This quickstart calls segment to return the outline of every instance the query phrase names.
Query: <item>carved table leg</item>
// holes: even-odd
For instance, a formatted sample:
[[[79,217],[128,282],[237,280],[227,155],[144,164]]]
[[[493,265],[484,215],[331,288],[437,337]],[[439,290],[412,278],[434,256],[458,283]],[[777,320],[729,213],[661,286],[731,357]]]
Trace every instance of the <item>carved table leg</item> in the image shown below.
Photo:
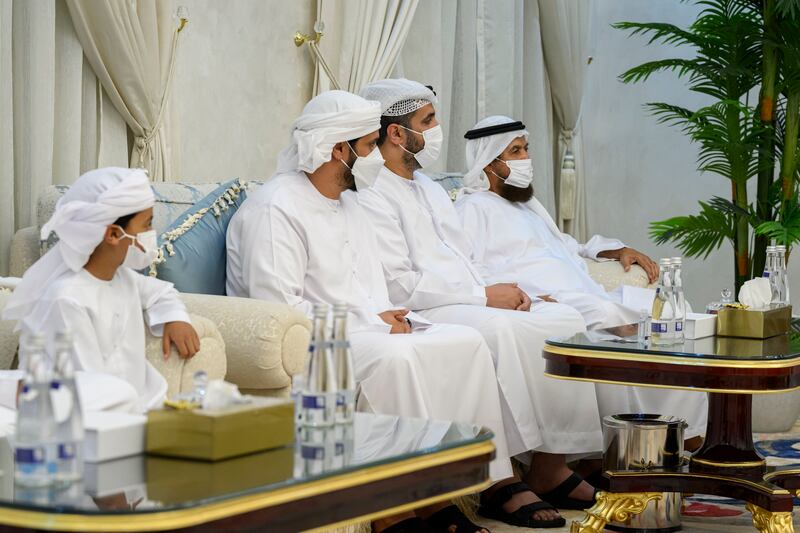
[[[747,503],[746,507],[751,513],[754,526],[760,533],[792,533],[794,532],[791,512],[770,512],[751,503]]]
[[[617,521],[623,522],[633,515],[637,515],[644,511],[648,503],[652,500],[662,499],[662,493],[611,493],[599,491],[596,497],[596,503],[586,511],[586,516],[582,522],[574,521],[571,526],[570,533],[602,533],[607,522]]]

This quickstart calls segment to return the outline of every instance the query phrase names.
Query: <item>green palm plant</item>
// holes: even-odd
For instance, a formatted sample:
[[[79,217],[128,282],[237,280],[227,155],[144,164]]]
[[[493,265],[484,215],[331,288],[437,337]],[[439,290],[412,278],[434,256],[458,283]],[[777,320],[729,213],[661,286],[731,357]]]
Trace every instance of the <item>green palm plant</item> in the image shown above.
[[[775,91],[780,93],[783,105],[775,108],[783,111],[782,132],[777,134],[780,147],[775,156],[780,158],[780,170],[779,175],[780,193],[775,217],[761,217],[756,227],[756,237],[770,238],[789,247],[800,240],[800,234],[796,231],[800,226],[800,209],[798,209],[798,135],[800,135],[800,0],[786,0],[779,2],[772,0],[764,0],[765,23],[772,14],[772,29],[765,25],[765,46],[773,46],[777,59],[778,74],[775,84]]]
[[[694,57],[682,57],[650,61],[632,68],[619,77],[625,83],[643,82],[655,73],[669,71],[688,81],[689,90],[711,97],[711,104],[694,110],[663,102],[650,103],[646,106],[660,122],[680,127],[699,147],[698,170],[720,175],[731,181],[731,197],[729,201],[719,198],[700,204],[701,211],[698,215],[676,217],[651,224],[651,237],[658,243],[674,242],[687,256],[706,256],[727,240],[733,244],[735,258],[734,271],[737,291],[751,274],[750,231],[755,215],[748,199],[747,182],[759,172],[759,155],[766,128],[748,101],[749,92],[760,82],[762,71],[762,18],[760,6],[749,0],[696,0],[701,9],[696,21],[687,30],[671,24],[652,22],[623,22],[613,25],[619,29],[629,31],[631,36],[644,36],[649,38],[648,44],[657,43],[689,46],[693,49]]]

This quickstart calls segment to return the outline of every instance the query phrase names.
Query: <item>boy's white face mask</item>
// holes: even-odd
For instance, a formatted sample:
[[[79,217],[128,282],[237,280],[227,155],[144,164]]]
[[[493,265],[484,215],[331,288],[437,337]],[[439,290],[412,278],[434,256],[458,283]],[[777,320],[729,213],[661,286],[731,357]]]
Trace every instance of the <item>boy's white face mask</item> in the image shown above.
[[[155,230],[149,230],[133,235],[128,234],[120,227],[124,237],[130,238],[132,242],[128,249],[122,265],[135,270],[141,270],[150,266],[152,262],[156,259],[158,254],[157,245],[157,235]]]

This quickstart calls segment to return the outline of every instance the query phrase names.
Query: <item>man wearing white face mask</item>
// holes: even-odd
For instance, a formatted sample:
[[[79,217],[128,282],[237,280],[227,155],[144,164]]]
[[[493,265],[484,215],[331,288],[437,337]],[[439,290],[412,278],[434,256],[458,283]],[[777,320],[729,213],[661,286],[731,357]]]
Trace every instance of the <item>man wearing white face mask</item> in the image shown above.
[[[146,173],[142,169],[104,168],[88,172],[79,178],[59,201],[52,217],[42,228],[42,239],[47,238],[52,230],[59,236],[59,242],[27,270],[4,309],[3,319],[16,320],[24,338],[40,332],[50,342],[58,331],[69,330],[75,342],[75,370],[115,376],[131,384],[139,397],[139,412],[162,403],[167,388],[166,381],[145,358],[144,312],[152,334],[163,337],[164,357],[168,357],[172,343],[182,357],[192,357],[199,349],[199,338],[191,325],[187,311],[171,284],[136,272],[150,264],[156,251],[156,239],[152,224],[152,209],[155,199]]]
[[[259,189],[250,194],[231,221],[227,236],[227,294],[283,302],[311,316],[314,303],[348,304],[348,327],[358,389],[358,410],[430,419],[471,422],[493,429],[498,458],[490,464],[490,475],[496,482],[513,476],[492,357],[480,333],[470,328],[456,325],[434,324],[390,301],[378,254],[374,231],[352,188],[363,190],[371,185],[384,162],[376,145],[380,120],[380,105],[344,91],[327,91],[311,100],[293,125],[290,146],[280,154],[277,173]],[[453,505],[418,513],[443,533],[456,526],[460,533],[480,533],[483,529],[470,523]],[[376,531],[432,531],[417,517],[393,517],[410,521],[398,522],[393,530],[389,524],[376,524]]]
[[[436,119],[436,97],[432,90],[417,82],[403,79],[388,79],[369,84],[360,91],[366,99],[381,101],[382,114],[379,146],[386,163],[373,187],[359,193],[359,201],[367,210],[377,231],[379,249],[391,300],[437,322],[467,325],[481,332],[491,351],[501,391],[502,406],[511,452],[529,460],[527,452],[533,451],[530,470],[524,481],[516,480],[486,491],[482,498],[481,514],[516,525],[531,527],[554,527],[562,518],[541,500],[560,508],[585,508],[593,502],[593,488],[566,467],[565,454],[591,453],[602,449],[600,421],[593,385],[584,383],[560,383],[543,376],[544,364],[541,353],[546,337],[566,336],[585,330],[581,315],[571,308],[558,304],[539,302],[532,308],[528,296],[510,278],[488,287],[468,256],[468,246],[456,212],[446,192],[419,169],[437,160],[443,135]]]
[[[637,322],[639,311],[621,305],[621,294],[610,294],[590,277],[584,259],[619,259],[628,268],[635,263],[646,269],[652,281],[658,272],[658,266],[645,255],[625,246],[621,241],[595,236],[584,246],[560,231],[546,210],[533,194],[533,172],[528,150],[528,133],[522,123],[505,116],[491,116],[478,122],[465,136],[468,140],[466,150],[468,170],[464,177],[465,187],[455,205],[470,243],[470,257],[487,283],[514,277],[523,289],[537,295],[550,295],[557,301],[574,308],[583,316],[589,329],[607,328]],[[628,412],[652,412],[683,417],[689,424],[686,437],[697,437],[705,429],[706,409],[706,393],[701,393],[603,385],[596,385],[601,416]]]
[[[621,298],[614,298],[590,277],[583,258],[602,260],[616,259],[622,261],[626,270],[633,264],[641,264],[652,281],[658,277],[658,265],[645,255],[626,246],[619,240],[596,236],[582,246],[570,236],[559,231],[552,219],[533,194],[533,170],[528,151],[528,133],[522,123],[503,116],[491,116],[478,122],[465,136],[468,171],[464,175],[464,187],[455,205],[470,243],[471,258],[487,282],[513,276],[524,290],[536,295],[547,295],[578,310],[583,316],[589,329],[618,326],[638,321],[638,311],[621,306]]]

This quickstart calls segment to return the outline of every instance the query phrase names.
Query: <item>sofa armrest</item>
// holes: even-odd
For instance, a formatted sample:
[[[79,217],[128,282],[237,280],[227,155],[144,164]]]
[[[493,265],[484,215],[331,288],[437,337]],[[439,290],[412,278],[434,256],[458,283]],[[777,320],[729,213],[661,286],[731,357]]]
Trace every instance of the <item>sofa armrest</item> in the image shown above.
[[[621,285],[626,285],[643,288],[650,287],[649,280],[647,275],[643,268],[635,264],[626,273],[619,261],[597,261],[590,259],[586,259],[589,272],[592,279],[604,287],[606,291],[612,291]]]
[[[291,377],[303,371],[311,334],[311,322],[300,312],[287,305],[246,298],[193,294],[182,294],[182,298],[191,313],[201,314],[212,321],[219,330],[224,340],[227,357],[227,380],[237,385],[245,392],[259,394],[273,394],[277,388],[282,393],[286,392],[291,383]]]
[[[196,371],[203,370],[207,373],[209,379],[222,379],[226,376],[227,361],[224,341],[219,331],[213,322],[207,318],[196,314],[191,314],[190,319],[200,338],[200,350],[190,359],[181,359],[173,345],[169,358],[164,361],[162,346],[162,338],[151,335],[147,327],[146,351],[147,357],[150,362],[166,379],[168,386],[168,397],[184,392],[192,391],[194,388],[193,377]]]
[[[5,370],[10,369],[15,358],[19,343],[19,335],[13,331],[17,321],[7,320],[0,320],[0,370]],[[0,315],[6,303],[11,294],[11,291],[0,289]]]
[[[24,273],[40,256],[40,245],[38,229],[34,226],[30,226],[21,229],[16,232],[12,239],[10,250],[10,254],[9,275],[13,277],[22,277]]]

